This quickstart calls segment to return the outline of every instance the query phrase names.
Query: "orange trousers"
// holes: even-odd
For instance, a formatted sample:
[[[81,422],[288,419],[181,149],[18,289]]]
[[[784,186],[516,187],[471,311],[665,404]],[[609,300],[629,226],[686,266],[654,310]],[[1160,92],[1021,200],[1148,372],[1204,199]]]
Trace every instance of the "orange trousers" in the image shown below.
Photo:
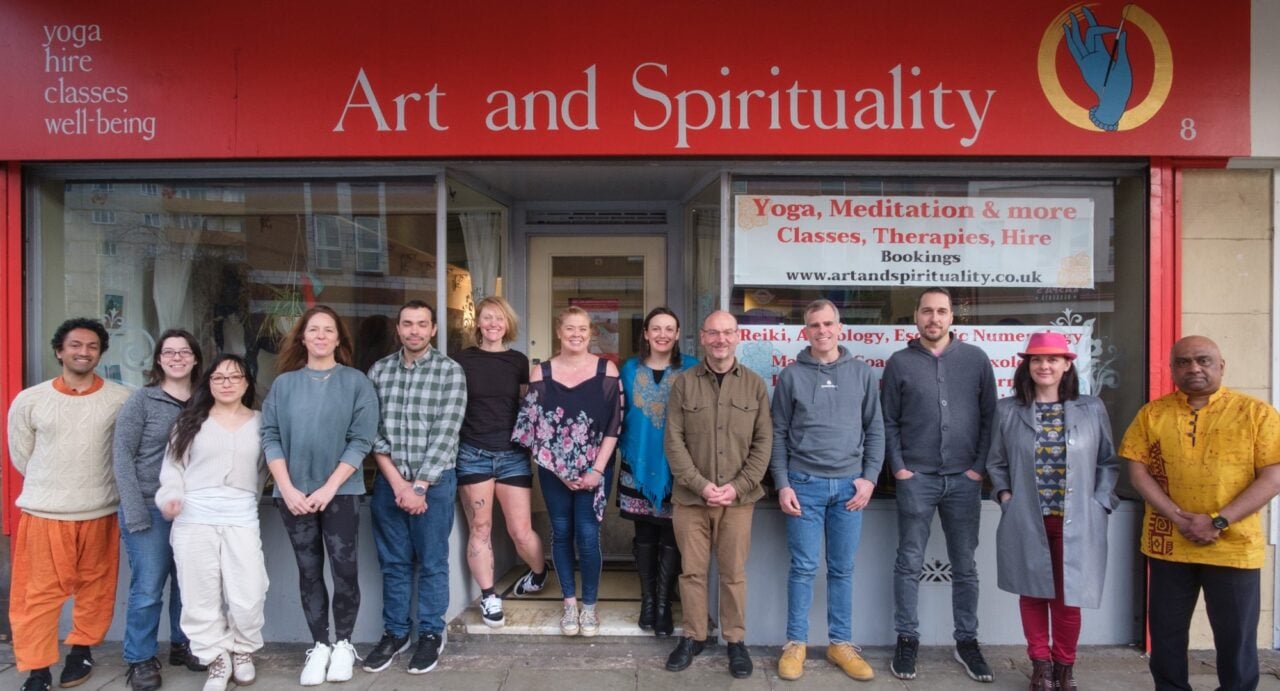
[[[72,629],[66,640],[66,644],[93,646],[101,643],[111,625],[117,583],[120,542],[117,514],[84,521],[60,521],[35,516],[22,512],[19,517],[17,534],[11,545],[12,571],[10,610],[14,653],[20,672],[47,667],[59,661],[58,632],[61,609],[67,598],[74,597]]]

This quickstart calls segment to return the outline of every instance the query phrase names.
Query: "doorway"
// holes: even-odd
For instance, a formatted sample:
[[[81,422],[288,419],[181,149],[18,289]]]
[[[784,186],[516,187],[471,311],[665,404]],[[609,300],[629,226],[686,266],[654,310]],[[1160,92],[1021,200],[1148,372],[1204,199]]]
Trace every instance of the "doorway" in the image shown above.
[[[582,307],[591,315],[593,324],[592,352],[619,365],[637,353],[644,315],[652,308],[666,304],[666,237],[661,235],[611,235],[576,235],[534,236],[530,238],[528,254],[528,354],[534,367],[559,350],[554,327],[556,313],[572,305]],[[616,472],[601,532],[601,549],[606,561],[631,562],[632,525],[620,517],[615,502],[617,476]],[[535,526],[542,532],[546,544],[550,545],[544,502],[536,488],[533,504]]]

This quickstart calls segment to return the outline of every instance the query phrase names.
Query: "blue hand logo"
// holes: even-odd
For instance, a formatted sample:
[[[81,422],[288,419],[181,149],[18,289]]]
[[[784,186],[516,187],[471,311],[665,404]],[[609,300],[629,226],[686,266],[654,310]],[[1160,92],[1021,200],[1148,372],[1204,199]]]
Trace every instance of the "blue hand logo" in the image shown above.
[[[1081,7],[1087,24],[1082,38],[1079,24],[1073,12],[1068,14],[1069,24],[1063,26],[1067,46],[1085,82],[1098,98],[1098,104],[1089,110],[1089,117],[1093,124],[1105,131],[1116,131],[1132,92],[1133,79],[1127,51],[1127,36],[1123,31],[1124,22],[1123,17],[1119,28],[1100,26],[1088,7]],[[1108,52],[1103,37],[1110,33],[1116,34],[1113,52]]]

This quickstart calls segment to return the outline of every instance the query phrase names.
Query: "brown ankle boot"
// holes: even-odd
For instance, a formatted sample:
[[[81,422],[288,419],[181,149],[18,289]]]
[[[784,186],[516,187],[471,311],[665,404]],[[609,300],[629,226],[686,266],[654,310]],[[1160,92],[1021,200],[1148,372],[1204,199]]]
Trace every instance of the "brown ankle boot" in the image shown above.
[[[1053,678],[1056,684],[1056,688],[1062,691],[1072,691],[1078,688],[1073,676],[1073,665],[1053,662]]]
[[[1029,691],[1054,691],[1055,687],[1054,665],[1048,660],[1032,660],[1032,668],[1033,670],[1029,688]]]

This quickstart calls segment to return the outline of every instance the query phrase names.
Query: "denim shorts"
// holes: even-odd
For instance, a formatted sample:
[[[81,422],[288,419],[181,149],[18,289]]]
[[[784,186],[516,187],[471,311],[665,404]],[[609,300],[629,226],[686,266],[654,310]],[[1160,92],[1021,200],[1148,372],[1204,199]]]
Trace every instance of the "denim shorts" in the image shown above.
[[[459,486],[494,480],[505,485],[532,488],[532,472],[530,458],[526,449],[520,448],[503,451],[492,451],[478,448],[464,443],[460,443],[456,466],[457,482]]]

